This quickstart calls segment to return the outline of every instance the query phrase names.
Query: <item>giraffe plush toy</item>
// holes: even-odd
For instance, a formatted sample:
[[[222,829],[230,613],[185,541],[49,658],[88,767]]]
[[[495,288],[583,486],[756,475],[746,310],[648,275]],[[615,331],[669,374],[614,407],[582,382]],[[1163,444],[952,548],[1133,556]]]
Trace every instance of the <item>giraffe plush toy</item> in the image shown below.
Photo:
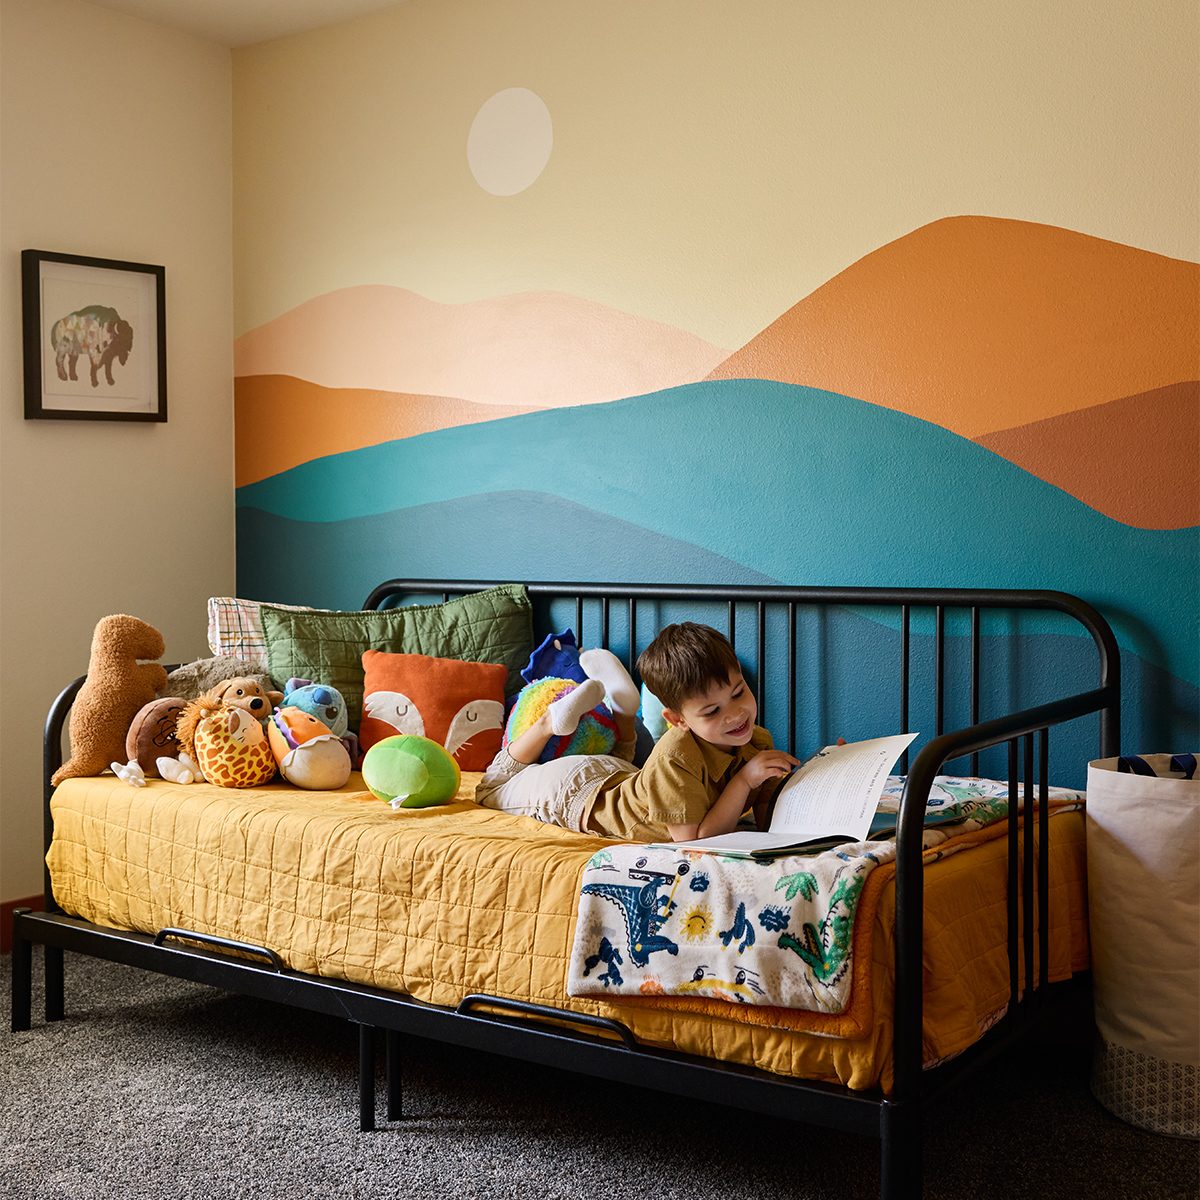
[[[220,787],[250,787],[269,783],[276,775],[277,765],[265,732],[259,720],[243,708],[223,703],[211,696],[204,696],[186,706],[178,722],[176,734],[182,748],[197,764],[206,781]]]

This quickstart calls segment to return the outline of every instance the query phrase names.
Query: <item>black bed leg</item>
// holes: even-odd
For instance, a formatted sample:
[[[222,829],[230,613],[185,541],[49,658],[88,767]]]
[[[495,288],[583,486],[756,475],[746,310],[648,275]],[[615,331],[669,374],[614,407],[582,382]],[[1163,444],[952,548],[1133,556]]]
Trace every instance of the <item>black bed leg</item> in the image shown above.
[[[44,949],[44,969],[45,1015],[47,1021],[59,1021],[64,1019],[65,1011],[64,962],[64,952],[62,948],[46,945]]]
[[[359,1105],[360,1131],[367,1132],[375,1129],[375,1073],[374,1028],[367,1024],[359,1024]]]
[[[394,1121],[402,1118],[402,1090],[400,1044],[400,1034],[397,1030],[389,1029],[385,1033],[385,1046],[387,1089],[387,1105],[386,1112],[387,1120]]]
[[[13,912],[11,1016],[11,1027],[13,1032],[29,1031],[32,1021],[32,945],[20,932],[20,917],[32,910],[20,907]]]
[[[880,1109],[881,1173],[880,1200],[912,1200],[922,1195],[922,1143],[921,1112],[919,1104],[885,1101]]]

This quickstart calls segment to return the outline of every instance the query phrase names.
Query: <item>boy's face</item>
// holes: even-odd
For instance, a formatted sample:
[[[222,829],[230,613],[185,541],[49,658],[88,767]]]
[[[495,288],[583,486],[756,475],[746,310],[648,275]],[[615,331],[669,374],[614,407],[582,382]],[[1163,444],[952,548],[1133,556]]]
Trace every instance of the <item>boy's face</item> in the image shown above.
[[[679,710],[664,709],[664,713],[671,724],[685,726],[697,737],[721,748],[732,749],[747,744],[751,738],[757,713],[757,703],[740,672],[734,672],[725,683],[714,684],[703,694],[692,697],[682,702]]]

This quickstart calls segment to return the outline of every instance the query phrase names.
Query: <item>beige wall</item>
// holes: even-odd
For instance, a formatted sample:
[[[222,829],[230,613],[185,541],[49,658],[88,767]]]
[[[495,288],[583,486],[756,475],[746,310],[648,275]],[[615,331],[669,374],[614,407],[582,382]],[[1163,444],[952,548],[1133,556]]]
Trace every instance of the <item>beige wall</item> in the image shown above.
[[[0,728],[0,902],[37,894],[41,888],[40,729],[49,703],[61,685],[86,669],[91,632],[98,617],[115,611],[137,614],[163,631],[170,661],[205,654],[204,600],[234,586],[231,312],[231,61],[227,48],[76,0],[0,0],[0,555],[0,672],[4,681]],[[166,265],[169,421],[165,425],[23,420],[19,252],[26,247]]]

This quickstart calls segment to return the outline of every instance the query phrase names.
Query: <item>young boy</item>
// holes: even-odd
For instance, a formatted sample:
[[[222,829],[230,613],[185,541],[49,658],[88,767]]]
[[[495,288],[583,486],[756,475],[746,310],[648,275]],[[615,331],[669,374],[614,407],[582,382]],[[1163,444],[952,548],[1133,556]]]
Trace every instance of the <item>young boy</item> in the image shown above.
[[[476,791],[476,802],[578,831],[629,841],[682,841],[732,832],[742,815],[800,761],[774,748],[769,732],[754,724],[758,709],[730,642],[712,627],[686,622],[666,627],[638,658],[638,669],[645,683],[661,702],[670,726],[639,771],[632,764],[639,691],[618,658],[603,649],[582,652],[579,663],[590,679],[550,706],[539,720],[498,753]],[[583,715],[605,698],[618,726],[618,741],[613,755],[567,756],[542,765],[536,761],[550,737],[572,734]]]

